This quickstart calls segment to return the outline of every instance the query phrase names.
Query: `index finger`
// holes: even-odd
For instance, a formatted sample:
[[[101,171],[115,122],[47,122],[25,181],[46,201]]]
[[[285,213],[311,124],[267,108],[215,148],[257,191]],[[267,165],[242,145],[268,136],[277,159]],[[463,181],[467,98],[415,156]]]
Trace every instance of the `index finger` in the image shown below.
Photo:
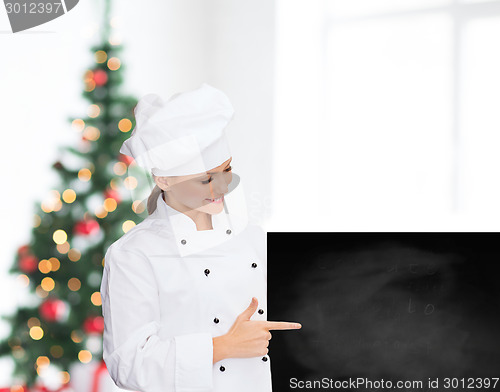
[[[283,330],[298,329],[302,328],[300,323],[296,323],[280,321],[266,321],[266,328],[269,330]]]

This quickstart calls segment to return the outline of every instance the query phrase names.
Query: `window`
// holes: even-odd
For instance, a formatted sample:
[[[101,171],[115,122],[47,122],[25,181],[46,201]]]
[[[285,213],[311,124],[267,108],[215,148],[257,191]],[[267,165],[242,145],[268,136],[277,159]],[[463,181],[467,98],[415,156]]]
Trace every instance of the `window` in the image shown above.
[[[496,1],[482,2],[470,0],[461,2],[449,0],[328,0],[327,5],[326,83],[327,121],[332,151],[329,168],[337,180],[329,183],[340,182],[355,192],[343,193],[331,192],[339,195],[341,203],[350,200],[366,205],[366,196],[371,194],[369,208],[408,209],[438,212],[468,212],[497,207],[500,196],[499,174],[500,120],[497,115],[500,102],[499,75],[500,46],[496,37],[500,37],[500,4]]]

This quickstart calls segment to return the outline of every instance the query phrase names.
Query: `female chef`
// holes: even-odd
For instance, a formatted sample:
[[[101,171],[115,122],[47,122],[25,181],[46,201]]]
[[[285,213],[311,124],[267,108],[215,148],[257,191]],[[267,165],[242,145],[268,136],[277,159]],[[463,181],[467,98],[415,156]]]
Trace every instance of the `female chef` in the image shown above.
[[[148,200],[149,216],[109,246],[106,252],[101,288],[102,308],[105,325],[103,337],[103,358],[116,385],[124,389],[145,392],[272,392],[269,350],[270,330],[299,329],[301,324],[281,321],[267,321],[267,264],[265,232],[258,226],[248,223],[240,179],[232,170],[232,159],[223,130],[233,117],[233,109],[225,94],[203,82],[198,89],[174,95],[165,103],[158,95],[150,94],[142,98],[135,108],[136,126],[119,151],[134,158],[137,164],[151,173],[156,184]]]

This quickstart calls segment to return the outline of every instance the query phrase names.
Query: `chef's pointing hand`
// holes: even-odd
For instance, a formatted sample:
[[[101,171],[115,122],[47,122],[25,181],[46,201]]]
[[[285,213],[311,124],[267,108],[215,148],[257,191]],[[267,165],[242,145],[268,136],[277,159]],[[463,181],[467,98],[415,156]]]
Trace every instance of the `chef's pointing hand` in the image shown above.
[[[225,358],[243,358],[267,355],[269,342],[272,336],[269,330],[281,330],[300,329],[301,325],[297,323],[278,321],[249,320],[258,308],[258,300],[254,296],[250,304],[237,318],[228,332],[224,335],[213,338],[214,347],[213,363],[217,362]]]

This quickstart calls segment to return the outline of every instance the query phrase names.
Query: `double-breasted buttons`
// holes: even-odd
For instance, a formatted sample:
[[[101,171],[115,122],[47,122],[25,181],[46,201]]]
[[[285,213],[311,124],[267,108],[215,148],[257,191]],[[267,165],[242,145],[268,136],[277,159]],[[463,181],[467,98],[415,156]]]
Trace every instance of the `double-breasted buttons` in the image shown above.
[[[214,318],[213,322],[214,320],[214,323],[219,323],[219,319],[218,318]]]
[[[264,312],[264,310],[263,309],[259,309],[258,312],[259,314],[263,314]]]
[[[230,235],[232,231],[229,229],[227,231],[226,229],[226,234]]]
[[[266,362],[268,360],[267,356],[263,356],[265,357],[262,357],[262,361]]]
[[[223,371],[221,372],[225,371],[225,367],[224,366],[220,366],[220,371]]]
[[[209,269],[205,269],[204,272],[207,277],[210,272],[210,270]]]
[[[187,241],[184,239],[182,239],[181,242],[181,244],[185,245]]]
[[[251,268],[256,268],[257,266],[258,265],[254,262],[254,264],[253,262],[251,266],[253,267]]]

